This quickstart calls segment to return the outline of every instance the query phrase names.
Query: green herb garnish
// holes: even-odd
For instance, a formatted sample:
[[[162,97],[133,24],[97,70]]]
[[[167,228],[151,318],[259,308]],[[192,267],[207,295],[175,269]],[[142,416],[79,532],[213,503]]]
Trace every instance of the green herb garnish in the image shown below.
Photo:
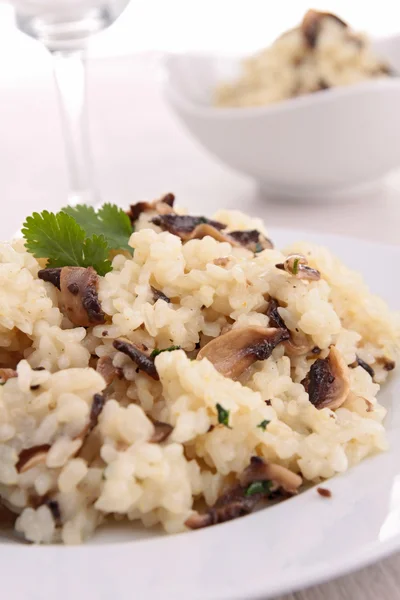
[[[48,258],[47,267],[51,268],[68,266],[93,267],[99,275],[104,275],[111,270],[110,250],[127,250],[133,252],[128,243],[132,230],[129,218],[117,205],[105,204],[96,212],[92,207],[84,205],[78,205],[74,207],[67,207],[56,214],[45,211],[35,213],[27,218],[23,226],[22,232],[27,250],[37,258]]]
[[[153,359],[161,353],[164,352],[170,352],[172,351],[181,349],[181,346],[177,345],[179,346],[171,346],[167,348],[163,349],[155,349],[151,352],[150,357],[151,358]]]
[[[293,263],[293,267],[292,271],[294,275],[297,275],[298,273],[299,258],[295,258]]]
[[[225,409],[218,403],[217,402],[216,406],[218,414],[218,422],[223,425],[231,429],[230,425],[229,424],[229,417],[230,411]]]
[[[23,226],[22,232],[27,250],[37,258],[48,258],[47,268],[70,266],[93,267],[99,275],[104,275],[111,270],[111,263],[109,259],[109,253],[110,249],[104,235],[93,235],[88,238],[81,226],[69,215],[62,211],[56,214],[45,211],[41,213],[35,213],[27,218]]]
[[[247,488],[245,492],[245,496],[251,496],[257,494],[264,494],[268,493],[271,489],[272,485],[272,482],[267,480],[268,481],[256,481],[250,484]]]
[[[269,420],[264,420],[258,424],[257,427],[263,429],[261,430],[265,431],[267,426],[270,422]]]
[[[262,245],[260,242],[257,242],[255,248],[255,253],[258,253],[262,251],[263,250]]]
[[[103,235],[110,249],[116,249],[127,250],[133,254],[133,249],[127,244],[132,233],[132,227],[128,215],[118,206],[107,203],[96,211],[93,207],[86,205],[67,206],[61,210],[71,216],[85,232],[87,237],[94,235]]]

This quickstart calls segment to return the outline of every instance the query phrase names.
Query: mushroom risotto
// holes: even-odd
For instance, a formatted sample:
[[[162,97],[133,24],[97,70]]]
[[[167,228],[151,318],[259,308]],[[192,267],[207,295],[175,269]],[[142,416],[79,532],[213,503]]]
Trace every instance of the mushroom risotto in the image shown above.
[[[110,204],[97,211],[82,205],[56,213],[35,213],[24,222],[23,239],[0,245],[1,308],[0,315],[0,503],[15,515],[15,530],[32,542],[77,544],[86,539],[108,518],[139,520],[148,528],[159,523],[170,533],[212,525],[247,514],[255,508],[290,497],[304,487],[342,473],[362,459],[388,447],[383,422],[385,411],[375,397],[396,362],[400,337],[400,317],[369,292],[360,275],[349,270],[326,249],[302,242],[281,250],[275,249],[261,222],[237,212],[219,211],[212,219],[175,213],[172,193],[157,201],[133,205],[127,213]]]
[[[244,61],[241,75],[237,81],[224,83],[216,89],[214,101],[217,106],[235,107],[267,105],[298,96],[334,87],[347,85],[374,78],[386,77],[392,74],[389,66],[376,56],[366,36],[352,31],[344,21],[334,14],[308,10],[299,27],[286,32],[269,47],[258,54]]]

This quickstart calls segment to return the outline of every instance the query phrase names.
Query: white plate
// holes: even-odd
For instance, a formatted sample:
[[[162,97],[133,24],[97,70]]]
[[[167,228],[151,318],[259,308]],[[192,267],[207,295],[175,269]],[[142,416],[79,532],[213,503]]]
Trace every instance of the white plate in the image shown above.
[[[162,598],[177,600],[247,600],[270,597],[332,578],[376,560],[400,548],[400,409],[395,400],[400,391],[400,378],[392,378],[381,394],[380,399],[389,410],[386,421],[390,442],[390,450],[365,461],[345,474],[330,480],[327,485],[333,494],[331,499],[321,498],[314,489],[277,505],[238,520],[187,534],[168,536],[143,532],[129,524],[100,532],[89,544],[79,547],[44,546],[34,547],[24,544],[14,544],[0,536],[1,586],[10,600],[79,600],[95,598],[99,600],[158,600]],[[400,281],[392,275],[397,274],[400,261],[400,248],[373,244],[354,239],[285,230],[276,230],[271,232],[277,247],[301,238],[328,246],[352,267],[362,271],[371,288],[385,298],[393,308],[397,308],[400,295]]]

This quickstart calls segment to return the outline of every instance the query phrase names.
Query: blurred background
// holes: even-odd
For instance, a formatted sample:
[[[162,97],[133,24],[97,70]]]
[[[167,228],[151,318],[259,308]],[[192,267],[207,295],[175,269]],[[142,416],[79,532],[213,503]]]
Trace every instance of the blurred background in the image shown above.
[[[123,55],[136,52],[161,51],[183,51],[194,50],[233,53],[255,50],[268,44],[284,30],[298,23],[307,9],[312,8],[336,12],[357,29],[367,31],[377,36],[391,34],[399,29],[393,12],[394,0],[382,0],[378,2],[363,2],[344,0],[309,1],[301,0],[282,0],[275,2],[267,0],[133,0],[122,17],[113,27],[90,42],[90,55],[95,56]],[[40,68],[35,55],[40,54],[40,49],[31,47],[28,57],[26,51],[28,42],[21,34],[17,35],[13,29],[12,10],[5,4],[0,3],[0,48],[7,55],[7,60],[2,59],[2,69],[12,70],[20,63],[29,64],[29,68]]]
[[[161,0],[132,0],[124,14],[112,27],[89,42],[89,114],[95,173],[102,198],[124,204],[142,197],[155,197],[170,190],[177,193],[180,203],[191,207],[206,198],[210,206],[234,206],[246,199],[244,208],[251,212],[260,209],[256,203],[252,204],[253,183],[219,164],[203,151],[172,118],[162,99],[157,85],[159,57],[166,51],[193,51],[241,54],[266,46],[283,31],[298,24],[307,9],[311,7],[337,13],[357,30],[365,31],[374,36],[384,36],[398,31],[399,25],[394,16],[393,0],[365,3],[334,0],[324,2],[301,0]],[[67,186],[65,156],[50,56],[43,46],[15,29],[12,8],[0,1],[0,129],[2,136],[0,147],[1,180],[0,195],[3,203],[13,203],[14,207],[6,231],[0,222],[0,237],[19,226],[19,219],[27,214],[27,205],[33,209],[58,207],[65,197]],[[345,222],[334,205],[321,208],[321,227],[327,222],[330,230],[376,238],[375,218],[390,216],[400,203],[381,198],[380,204],[371,204],[367,223],[361,218]],[[281,207],[270,220],[273,225],[287,225],[289,213],[292,223],[310,225],[301,207]]]

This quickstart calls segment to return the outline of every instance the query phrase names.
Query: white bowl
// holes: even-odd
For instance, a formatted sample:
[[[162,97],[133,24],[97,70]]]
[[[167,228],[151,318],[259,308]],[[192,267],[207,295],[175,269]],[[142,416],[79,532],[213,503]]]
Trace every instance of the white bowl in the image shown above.
[[[206,149],[230,167],[257,180],[268,193],[279,197],[316,199],[334,197],[345,197],[380,180],[387,173],[400,165],[400,77],[368,81],[345,87],[331,89],[288,100],[266,107],[242,108],[216,108],[211,105],[212,90],[217,83],[238,72],[241,60],[197,55],[168,55],[165,60],[164,94],[169,104],[191,133]],[[400,36],[375,41],[376,50],[382,57],[387,59],[395,71],[400,73]]]

